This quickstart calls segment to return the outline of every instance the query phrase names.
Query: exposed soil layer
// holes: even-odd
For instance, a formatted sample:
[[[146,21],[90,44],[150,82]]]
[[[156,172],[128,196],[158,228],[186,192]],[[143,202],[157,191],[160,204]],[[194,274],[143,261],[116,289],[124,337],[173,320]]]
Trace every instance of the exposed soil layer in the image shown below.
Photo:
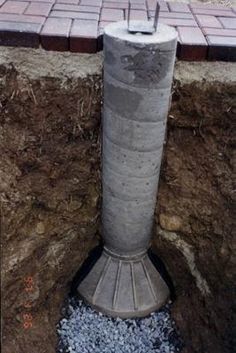
[[[233,212],[235,208],[235,195],[233,183],[233,168],[235,164],[235,149],[236,85],[216,82],[210,83],[206,82],[198,84],[194,82],[185,86],[179,82],[175,82],[174,92],[171,112],[169,118],[167,143],[163,162],[162,175],[160,184],[158,208],[156,218],[167,232],[162,236],[154,238],[159,254],[165,261],[175,285],[177,297],[174,309],[174,314],[186,341],[190,347],[185,352],[207,352],[212,353],[233,352],[233,337],[236,333],[233,329],[233,319],[234,311],[233,304],[235,293],[235,244],[232,233],[235,228]]]
[[[46,56],[35,51],[11,49],[1,62],[0,71],[1,130],[0,135],[0,184],[2,204],[2,251],[3,317],[3,353],[55,353],[57,340],[55,326],[60,316],[60,309],[69,290],[73,277],[99,238],[100,210],[100,127],[101,105],[101,72],[99,64],[96,69],[78,75],[72,68],[87,63],[96,66],[89,57],[58,54],[49,54],[49,65],[53,66],[53,73],[47,72]],[[168,122],[167,140],[163,162],[156,216],[162,230],[156,230],[154,241],[157,252],[164,261],[175,285],[177,298],[173,308],[173,313],[186,343],[185,353],[228,353],[233,351],[233,285],[235,278],[233,267],[233,205],[234,199],[232,178],[234,153],[233,120],[236,114],[236,93],[235,66],[228,64],[212,63],[208,66],[201,64],[177,63],[173,88],[173,100]],[[37,73],[36,63],[40,57],[42,64]],[[206,79],[200,80],[202,74]]]
[[[3,251],[3,287],[4,321],[3,341],[5,353],[28,353],[55,352],[56,341],[55,324],[59,317],[59,310],[66,292],[69,288],[71,280],[87,255],[87,251],[96,244],[95,237],[99,222],[100,176],[100,141],[99,128],[100,124],[101,76],[92,75],[83,79],[67,80],[63,85],[60,78],[42,78],[28,81],[26,77],[20,77],[14,66],[7,67],[1,66],[0,70],[2,79],[0,91],[1,101],[1,181],[3,229],[2,245]],[[24,328],[31,317],[24,317],[25,313],[32,315],[32,328]],[[29,275],[33,280],[32,288],[26,289]],[[25,307],[31,304],[31,309]]]

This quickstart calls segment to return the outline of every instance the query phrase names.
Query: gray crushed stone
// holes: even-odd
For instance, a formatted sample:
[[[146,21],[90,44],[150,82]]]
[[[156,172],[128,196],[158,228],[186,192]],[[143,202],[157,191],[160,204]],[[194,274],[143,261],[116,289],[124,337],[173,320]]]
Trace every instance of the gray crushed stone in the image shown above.
[[[111,318],[97,312],[77,298],[70,298],[63,310],[63,316],[57,327],[57,332],[59,337],[59,341],[57,353],[129,353],[133,352],[138,353],[177,353],[181,351],[183,346],[182,341],[176,329],[175,324],[170,315],[170,304],[168,304],[158,311],[145,318],[129,319]]]

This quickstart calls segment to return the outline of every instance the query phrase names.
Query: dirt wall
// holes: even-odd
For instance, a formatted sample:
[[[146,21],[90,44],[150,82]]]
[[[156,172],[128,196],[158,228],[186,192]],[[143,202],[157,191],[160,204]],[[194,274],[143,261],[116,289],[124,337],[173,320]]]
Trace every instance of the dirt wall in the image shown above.
[[[60,315],[60,308],[75,274],[89,252],[99,240],[101,191],[100,184],[100,137],[102,56],[53,53],[36,50],[5,48],[0,52],[0,148],[1,154],[0,165],[2,264],[3,326],[3,353],[56,353],[56,323]],[[168,129],[156,213],[156,232],[153,243],[158,254],[162,257],[174,282],[177,298],[173,306],[173,313],[186,343],[185,353],[213,353],[232,352],[233,342],[232,316],[234,271],[233,266],[233,175],[234,145],[233,126],[236,113],[236,65],[228,63],[183,63],[176,63],[172,105],[168,121]]]

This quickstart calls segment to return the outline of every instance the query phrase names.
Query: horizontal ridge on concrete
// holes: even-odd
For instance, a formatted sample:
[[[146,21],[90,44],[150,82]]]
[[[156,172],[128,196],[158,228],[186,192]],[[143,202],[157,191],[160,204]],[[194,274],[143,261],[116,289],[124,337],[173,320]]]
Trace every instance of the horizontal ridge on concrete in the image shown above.
[[[18,47],[31,47],[36,48],[41,47],[47,50],[60,51],[68,51],[82,53],[94,53],[102,49],[104,27],[109,23],[127,19],[128,0],[0,0],[0,45]],[[160,0],[160,22],[174,27],[178,33],[178,46],[177,55],[179,59],[191,61],[212,60],[236,61],[236,7],[227,7],[220,5],[197,3],[190,3],[175,2]],[[156,6],[156,0],[131,0],[131,19],[153,20]]]

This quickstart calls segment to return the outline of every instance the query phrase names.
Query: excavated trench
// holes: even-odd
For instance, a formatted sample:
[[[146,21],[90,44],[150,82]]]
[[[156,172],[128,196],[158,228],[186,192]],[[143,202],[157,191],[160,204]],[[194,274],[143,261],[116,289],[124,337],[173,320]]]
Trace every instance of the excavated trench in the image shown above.
[[[100,142],[101,92],[101,79],[102,55],[81,55],[43,52],[38,50],[3,48],[0,55],[0,130],[0,173],[2,238],[3,353],[55,353],[57,344],[56,325],[61,316],[60,311],[70,289],[72,280],[91,249],[100,241],[100,208],[101,198],[100,175]],[[234,242],[233,235],[234,219],[233,215],[235,195],[233,184],[234,146],[234,124],[236,112],[236,65],[228,63],[196,63],[176,62],[172,104],[168,120],[167,135],[156,212],[156,222],[153,246],[158,255],[162,258],[174,283],[176,299],[172,307],[172,314],[185,341],[184,353],[230,353],[234,350],[233,305],[235,274]]]

